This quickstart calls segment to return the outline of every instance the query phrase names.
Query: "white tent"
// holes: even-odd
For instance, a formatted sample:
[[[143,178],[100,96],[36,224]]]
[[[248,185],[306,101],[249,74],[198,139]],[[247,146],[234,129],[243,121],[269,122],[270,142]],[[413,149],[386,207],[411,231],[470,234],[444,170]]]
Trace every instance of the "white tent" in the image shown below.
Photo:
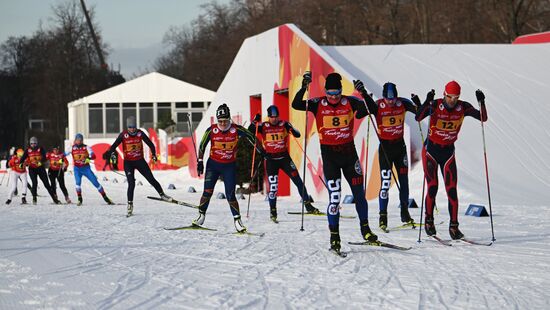
[[[124,126],[126,117],[132,115],[136,117],[140,126],[145,127],[154,127],[164,113],[177,122],[178,112],[185,113],[197,112],[197,116],[193,115],[195,122],[199,120],[216,93],[198,86],[172,78],[155,71],[124,83],[68,103],[69,115],[68,139],[72,138],[78,132],[83,133],[86,137],[99,138],[115,136]]]

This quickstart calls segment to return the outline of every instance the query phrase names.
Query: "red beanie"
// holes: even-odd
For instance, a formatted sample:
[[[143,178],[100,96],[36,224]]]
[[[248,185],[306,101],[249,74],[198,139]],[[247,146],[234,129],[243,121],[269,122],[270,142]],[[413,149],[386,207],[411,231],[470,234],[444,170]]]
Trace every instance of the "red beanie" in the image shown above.
[[[446,84],[445,89],[445,94],[454,95],[460,95],[461,88],[459,84],[455,81],[454,80]]]

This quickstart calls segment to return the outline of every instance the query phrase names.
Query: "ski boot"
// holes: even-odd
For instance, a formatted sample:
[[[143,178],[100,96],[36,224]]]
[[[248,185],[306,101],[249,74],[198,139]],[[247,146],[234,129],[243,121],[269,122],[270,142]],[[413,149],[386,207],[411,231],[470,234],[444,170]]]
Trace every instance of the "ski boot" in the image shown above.
[[[132,201],[128,201],[127,208],[127,217],[128,217],[132,216],[133,212],[133,203]]]
[[[425,231],[428,236],[431,236],[436,235],[436,231],[434,223],[434,220],[433,216],[426,215],[425,218]]]
[[[465,236],[464,235],[458,228],[459,224],[457,221],[451,221],[450,224],[449,229],[449,233],[451,237],[451,239],[456,240],[461,239]]]
[[[9,199],[4,203],[7,205],[9,205],[11,203],[11,199]]]
[[[387,227],[387,211],[380,211],[379,216],[379,228],[385,232],[389,232],[388,228]]]
[[[202,226],[205,220],[205,213],[204,213],[200,211],[199,210],[199,214],[198,218],[192,221],[192,224],[198,226]]]
[[[82,196],[79,195],[78,198],[77,206],[81,206],[83,202],[83,200]]]
[[[242,223],[240,215],[236,215],[235,217],[234,215],[234,224],[237,232],[240,233],[244,233],[248,230],[247,229]]]
[[[304,203],[305,207],[307,213],[312,214],[320,214],[321,212],[316,208],[312,205],[311,201],[308,201]]]
[[[33,205],[36,205],[37,203],[37,197],[35,196],[34,195],[32,201]]]
[[[24,195],[21,200],[21,204],[27,204],[26,198]]]
[[[402,204],[401,207],[401,221],[406,224],[412,225],[414,224],[414,220],[411,217],[408,208],[408,206]]]
[[[70,196],[65,196],[65,200],[67,204],[71,204],[72,202],[69,197]]]
[[[360,225],[361,231],[361,233],[364,239],[365,240],[369,242],[377,242],[378,238],[377,235],[372,232],[369,226],[368,220],[363,220],[365,221],[361,221],[361,227]]]
[[[341,248],[341,241],[339,233],[339,228],[338,226],[334,227],[333,226],[329,226],[330,234],[330,250],[334,251],[335,253],[340,254]]]
[[[108,195],[103,195],[103,198],[105,202],[109,205],[114,205],[114,203],[106,196]]]
[[[277,211],[276,207],[272,207],[271,209],[270,207],[270,218],[274,223],[278,223],[277,216]]]
[[[169,196],[164,193],[160,193],[160,198],[164,201],[168,202],[172,202],[173,200],[173,198]]]
[[[57,195],[56,194],[52,194],[54,195],[51,195],[51,197],[53,201],[54,204],[61,204],[61,203],[58,199]]]

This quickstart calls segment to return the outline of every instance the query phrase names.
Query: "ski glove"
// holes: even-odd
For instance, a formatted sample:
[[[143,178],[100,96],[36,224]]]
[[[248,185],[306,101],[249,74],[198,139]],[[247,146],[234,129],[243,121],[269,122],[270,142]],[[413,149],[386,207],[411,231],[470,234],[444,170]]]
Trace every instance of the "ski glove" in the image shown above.
[[[481,103],[484,103],[485,97],[484,93],[480,90],[478,89],[475,94],[476,96],[477,101]]]
[[[204,167],[203,160],[198,160],[197,165],[197,171],[199,178],[204,172]]]
[[[311,72],[308,71],[307,70],[303,76],[302,84],[302,88],[307,88],[308,86],[312,81]]]
[[[57,161],[59,162],[57,163],[62,164],[63,162],[63,160],[61,159]]]
[[[116,161],[116,156],[114,152],[113,151],[110,155],[110,162],[113,163]]]
[[[85,160],[85,164],[90,164],[91,161],[90,158],[86,158]]]
[[[421,106],[421,102],[418,96],[419,95],[413,94],[411,94],[411,99],[416,106],[419,107]]]
[[[261,116],[258,112],[258,114],[256,114],[253,120],[253,121],[257,123],[261,121]]]
[[[433,100],[435,96],[435,91],[433,88],[432,90],[428,92],[426,97],[426,101],[430,102],[433,101]]]
[[[156,155],[157,154],[153,154],[152,156],[152,160],[156,165],[156,163],[158,159]]]
[[[361,94],[366,93],[366,90],[362,81],[358,80],[354,80],[353,82],[354,86],[355,89],[361,93]]]

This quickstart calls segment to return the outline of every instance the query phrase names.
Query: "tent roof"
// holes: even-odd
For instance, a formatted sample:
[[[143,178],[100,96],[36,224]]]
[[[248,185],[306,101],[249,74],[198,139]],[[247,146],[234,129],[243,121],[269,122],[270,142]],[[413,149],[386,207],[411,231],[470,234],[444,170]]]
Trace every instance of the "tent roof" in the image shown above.
[[[125,102],[179,102],[202,101],[210,101],[215,97],[215,92],[156,72],[152,72],[144,75],[137,78],[74,101],[68,104],[68,106],[73,106],[85,103]]]

